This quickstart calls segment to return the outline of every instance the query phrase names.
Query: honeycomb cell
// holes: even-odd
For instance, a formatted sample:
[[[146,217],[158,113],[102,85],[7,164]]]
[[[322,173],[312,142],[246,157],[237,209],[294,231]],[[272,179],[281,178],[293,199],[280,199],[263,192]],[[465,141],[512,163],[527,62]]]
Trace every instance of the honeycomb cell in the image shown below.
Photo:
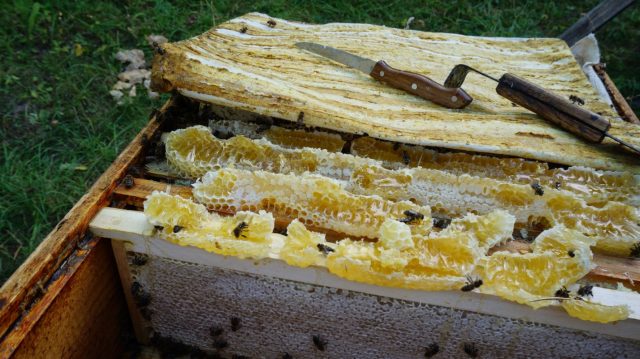
[[[251,171],[235,169],[224,169],[207,173],[202,179],[194,184],[193,194],[195,199],[212,210],[220,210],[222,203],[231,203],[237,206],[244,202],[257,208],[269,211],[278,217],[287,217],[287,213],[298,212],[297,219],[304,223],[339,232],[349,236],[376,238],[380,227],[386,219],[404,218],[404,211],[410,210],[420,213],[424,216],[424,220],[415,222],[412,227],[419,231],[425,231],[431,227],[430,208],[417,205],[407,201],[401,202],[392,202],[376,196],[355,195],[344,190],[340,182],[326,177],[308,174],[296,175],[285,175],[262,171]]]
[[[280,258],[290,265],[304,268],[310,266],[319,266],[324,267],[326,263],[326,255],[319,247],[319,245],[326,246],[325,252],[329,251],[335,247],[335,244],[326,241],[323,234],[309,231],[300,221],[294,219],[287,228],[287,236],[283,246],[280,252]]]

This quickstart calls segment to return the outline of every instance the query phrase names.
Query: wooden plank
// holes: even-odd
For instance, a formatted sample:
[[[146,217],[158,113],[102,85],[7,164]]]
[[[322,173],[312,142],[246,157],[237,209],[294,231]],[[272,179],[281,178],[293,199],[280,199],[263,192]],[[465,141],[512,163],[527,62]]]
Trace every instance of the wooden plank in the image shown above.
[[[0,291],[0,336],[5,334],[10,327],[24,312],[27,307],[35,300],[41,296],[46,284],[53,274],[73,251],[86,229],[89,221],[108,200],[112,190],[125,174],[129,166],[136,162],[143,153],[142,142],[152,137],[160,128],[163,119],[154,115],[144,129],[140,132],[111,165],[40,244],[36,249],[3,285]],[[172,105],[173,100],[169,100],[160,111],[164,112]]]
[[[594,256],[594,262],[596,266],[586,277],[588,280],[615,284],[619,282],[632,289],[640,292],[640,260],[636,259],[632,259],[618,258],[595,253]],[[128,204],[140,207],[148,195],[155,191],[165,191],[172,194],[187,198],[192,198],[191,187],[185,186],[171,185],[160,182],[149,180],[135,178],[133,188],[127,188],[122,185],[118,186],[114,191],[114,198],[124,201]],[[492,248],[490,252],[501,251],[524,252],[529,251],[530,246],[528,243],[520,241],[511,241],[502,245]],[[347,237],[347,235],[321,228],[309,227],[310,230],[326,233],[327,240],[338,240]],[[293,218],[276,218],[276,229],[284,229],[290,223]],[[229,215],[233,215],[232,211],[220,214]]]
[[[605,70],[605,64],[598,64],[593,66],[594,70],[598,76],[602,81],[607,91],[611,97],[614,105],[617,111],[623,120],[633,123],[640,124],[640,121],[631,108],[624,97],[620,92],[608,75]]]
[[[262,260],[242,259],[230,256],[222,256],[193,247],[176,245],[156,237],[142,212],[109,208],[104,208],[94,219],[90,225],[91,230],[97,235],[124,240],[128,250],[171,259],[277,278],[341,289],[366,293],[384,297],[406,300],[493,315],[547,324],[589,332],[595,332],[620,337],[640,340],[640,294],[633,292],[621,292],[604,288],[597,288],[593,300],[603,304],[617,304],[621,301],[630,306],[631,314],[630,318],[613,324],[603,324],[584,321],[570,317],[559,308],[551,307],[535,310],[526,306],[503,300],[497,297],[473,292],[469,293],[458,291],[423,291],[377,286],[345,280],[330,273],[324,268],[318,267],[298,268],[287,265],[284,261],[274,258],[267,258]]]
[[[133,282],[131,276],[131,272],[129,264],[127,260],[125,247],[123,241],[112,241],[113,254],[117,265],[117,269],[119,274],[121,283],[126,301],[128,310],[131,320],[136,338],[140,344],[148,345],[150,340],[150,329],[135,303],[131,290]]]
[[[559,36],[562,39],[566,41],[569,46],[573,46],[579,40],[593,32],[597,31],[609,21],[635,2],[635,0],[604,0],[586,14]]]
[[[118,275],[114,265],[110,244],[108,240],[93,238],[71,255],[57,273],[42,297],[7,335],[0,344],[0,357],[31,358],[114,358],[122,356],[127,339],[125,333],[131,330],[125,306],[124,298],[120,289]]]

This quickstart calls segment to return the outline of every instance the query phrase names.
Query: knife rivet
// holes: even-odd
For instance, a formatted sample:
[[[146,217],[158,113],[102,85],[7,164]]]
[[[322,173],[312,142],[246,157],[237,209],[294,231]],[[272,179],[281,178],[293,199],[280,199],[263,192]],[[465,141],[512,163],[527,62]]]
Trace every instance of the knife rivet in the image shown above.
[[[457,101],[457,97],[456,96],[452,96],[451,99],[452,102],[456,102]]]
[[[382,77],[384,76],[384,71],[380,71],[379,75]]]
[[[412,89],[415,90],[417,89],[417,86],[414,82],[411,86]]]

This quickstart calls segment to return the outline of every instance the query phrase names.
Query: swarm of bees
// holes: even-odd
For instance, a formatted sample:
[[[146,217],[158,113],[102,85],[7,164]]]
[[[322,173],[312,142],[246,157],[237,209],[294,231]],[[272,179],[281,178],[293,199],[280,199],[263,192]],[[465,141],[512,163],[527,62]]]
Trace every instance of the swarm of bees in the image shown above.
[[[483,283],[482,279],[475,279],[468,275],[466,276],[467,282],[461,289],[464,292],[468,292],[480,287]]]
[[[424,215],[423,214],[413,210],[406,210],[402,213],[406,216],[402,218],[398,220],[403,223],[410,224],[424,219]]]

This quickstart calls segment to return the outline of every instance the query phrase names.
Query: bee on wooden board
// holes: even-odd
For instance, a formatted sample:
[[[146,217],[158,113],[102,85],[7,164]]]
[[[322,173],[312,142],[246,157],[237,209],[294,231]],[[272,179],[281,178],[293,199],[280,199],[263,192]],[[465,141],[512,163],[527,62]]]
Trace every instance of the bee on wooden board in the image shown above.
[[[439,348],[440,349],[438,344],[434,342],[425,347],[424,357],[426,358],[430,358],[437,354],[439,352]]]
[[[478,355],[478,349],[475,345],[474,343],[464,343],[463,348],[464,352],[470,357],[472,358],[476,358]]]
[[[314,344],[318,350],[323,351],[325,351],[328,343],[326,340],[318,335],[313,335],[312,339]]]
[[[464,292],[468,292],[480,287],[483,283],[482,279],[475,279],[473,278],[469,275],[466,276],[467,282],[461,289]]]
[[[569,97],[570,101],[574,104],[579,104],[577,105],[583,106],[585,103],[585,101],[579,97],[575,95],[570,95]]]
[[[243,233],[244,232],[247,230],[248,226],[248,225],[246,222],[242,221],[233,229],[233,233],[236,238],[240,238],[242,236],[243,238],[247,238],[246,237]]]
[[[242,26],[239,32],[242,33],[246,33],[248,29],[248,27],[246,26]]]
[[[267,22],[267,25],[272,28],[274,28],[277,24],[275,20],[271,19]]]

